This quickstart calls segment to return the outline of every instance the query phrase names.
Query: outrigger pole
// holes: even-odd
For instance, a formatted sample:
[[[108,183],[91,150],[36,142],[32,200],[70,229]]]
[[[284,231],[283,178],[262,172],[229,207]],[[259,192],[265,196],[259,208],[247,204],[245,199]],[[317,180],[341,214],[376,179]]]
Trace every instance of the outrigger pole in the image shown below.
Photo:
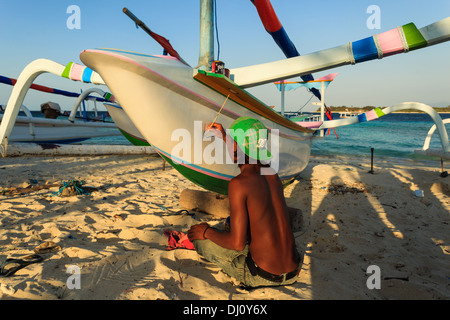
[[[143,30],[162,46],[167,53],[172,56],[176,58],[181,62],[186,65],[189,66],[187,62],[183,60],[176,50],[175,50],[167,39],[157,34],[152,31],[139,19],[130,11],[125,7],[124,6],[123,11],[131,20],[133,20],[136,24],[136,26],[141,27],[142,31]]]

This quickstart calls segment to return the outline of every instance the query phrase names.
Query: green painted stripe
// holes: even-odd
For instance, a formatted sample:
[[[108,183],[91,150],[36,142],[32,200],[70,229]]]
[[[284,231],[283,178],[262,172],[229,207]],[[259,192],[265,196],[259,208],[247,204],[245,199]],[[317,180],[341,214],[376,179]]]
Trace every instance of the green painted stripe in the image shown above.
[[[408,46],[410,51],[422,48],[427,46],[427,42],[421,33],[417,28],[414,23],[410,23],[403,26],[402,26]]]
[[[377,108],[374,109],[374,110],[378,117],[381,117],[385,115],[385,114],[381,109],[377,107]]]
[[[66,66],[61,76],[69,79],[70,73],[71,68],[73,64],[73,62],[69,62]]]
[[[181,174],[186,178],[197,185],[209,191],[215,192],[220,194],[227,195],[229,182],[228,180],[224,180],[217,178],[198,172],[180,164],[173,162],[171,158],[164,155],[165,154],[160,153],[160,156],[164,159]],[[294,176],[288,179],[282,180],[282,185],[284,189],[289,185],[295,180],[296,176]]]
[[[161,157],[162,157],[181,174],[186,178],[197,185],[207,190],[215,192],[220,194],[227,195],[228,193],[228,187],[229,181],[209,176],[196,171],[186,167],[180,164],[173,162],[172,159],[160,153]]]
[[[110,93],[105,93],[104,98],[109,101],[110,101],[110,98],[111,100],[112,94]]]
[[[133,136],[124,131],[119,128],[120,131],[125,138],[131,143],[136,146],[150,146],[150,144],[146,141],[144,141]]]

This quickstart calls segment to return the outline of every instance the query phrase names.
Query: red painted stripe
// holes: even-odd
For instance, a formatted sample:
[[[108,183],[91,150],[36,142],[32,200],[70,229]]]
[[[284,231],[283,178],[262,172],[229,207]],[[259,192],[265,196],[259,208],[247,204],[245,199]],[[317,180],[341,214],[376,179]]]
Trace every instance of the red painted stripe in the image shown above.
[[[52,93],[55,91],[51,88],[47,87],[36,84],[31,84],[30,88],[37,90],[50,93]]]
[[[271,4],[270,0],[252,0],[252,2],[255,6],[262,22],[266,30],[271,33],[274,32],[279,31],[282,27],[282,25],[277,16]]]

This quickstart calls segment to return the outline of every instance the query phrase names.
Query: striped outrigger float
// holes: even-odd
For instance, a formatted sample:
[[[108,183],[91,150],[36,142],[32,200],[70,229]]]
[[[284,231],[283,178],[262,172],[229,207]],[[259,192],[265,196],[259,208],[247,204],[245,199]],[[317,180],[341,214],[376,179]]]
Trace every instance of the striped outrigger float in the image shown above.
[[[382,110],[377,107],[372,110],[355,116],[350,118],[334,120],[326,121],[327,122],[321,121],[312,121],[292,120],[296,123],[301,126],[306,127],[313,130],[319,130],[331,128],[346,125],[348,125],[375,120],[387,114]]]
[[[86,83],[100,84],[104,84],[104,82],[98,74],[91,69],[87,67],[73,62],[69,62],[65,67],[60,77],[62,77],[76,81],[80,81]],[[107,99],[110,101],[112,100]]]
[[[367,38],[352,42],[351,47],[355,63],[357,63],[385,57],[401,53],[405,53],[428,46],[428,42],[425,37],[415,25],[414,23],[410,23],[396,28],[377,35],[372,36]]]
[[[418,49],[431,46],[450,40],[450,16],[444,19],[419,29],[412,23],[407,24],[379,34],[331,48],[312,53],[283,60],[245,67],[230,69],[230,73],[234,82],[242,88],[248,88],[277,81],[310,74],[314,72],[322,71],[345,65],[356,64],[376,59],[380,59],[397,54],[410,52]]]

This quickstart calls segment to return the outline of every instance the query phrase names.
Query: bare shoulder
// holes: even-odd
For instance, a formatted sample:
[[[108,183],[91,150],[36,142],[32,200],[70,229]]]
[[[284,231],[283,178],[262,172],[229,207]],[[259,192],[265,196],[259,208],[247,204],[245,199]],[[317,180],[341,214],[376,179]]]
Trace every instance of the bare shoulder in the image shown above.
[[[229,188],[232,190],[237,190],[242,191],[245,187],[246,186],[245,179],[242,175],[239,175],[235,177],[229,182]]]

